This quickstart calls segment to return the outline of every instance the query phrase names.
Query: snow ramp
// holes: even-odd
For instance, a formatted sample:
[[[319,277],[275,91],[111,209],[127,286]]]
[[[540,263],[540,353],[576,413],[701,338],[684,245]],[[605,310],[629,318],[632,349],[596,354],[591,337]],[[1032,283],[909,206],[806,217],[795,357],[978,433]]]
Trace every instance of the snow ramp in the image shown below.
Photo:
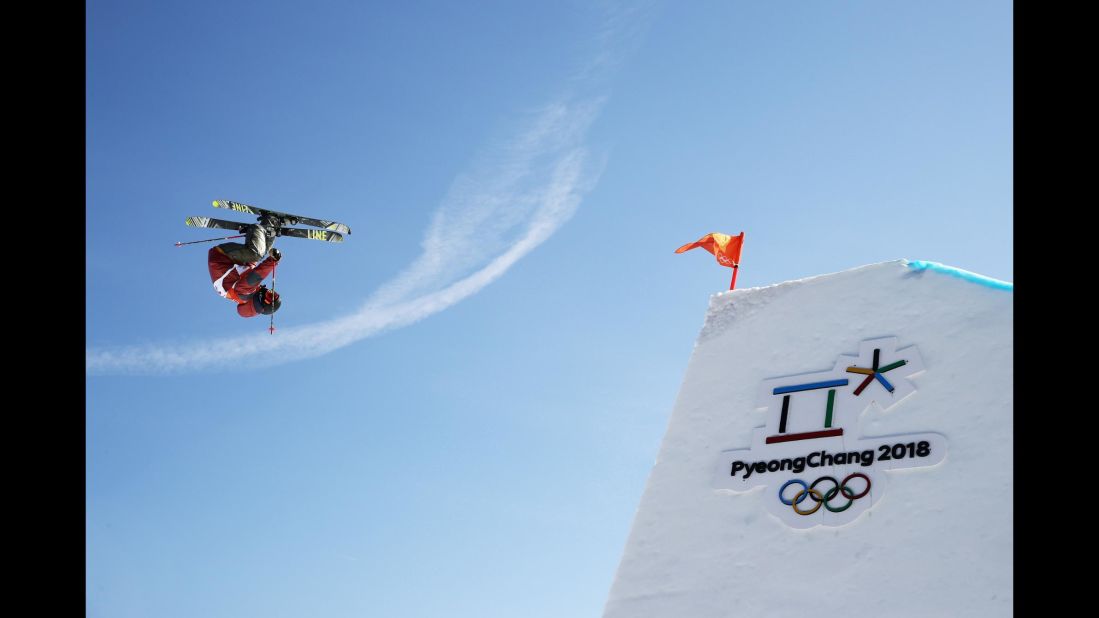
[[[604,611],[604,618],[763,617],[822,615],[949,616],[1004,616],[1012,613],[1013,285],[936,263],[898,260],[770,286],[714,294],[693,351],[659,453],[644,489]]]

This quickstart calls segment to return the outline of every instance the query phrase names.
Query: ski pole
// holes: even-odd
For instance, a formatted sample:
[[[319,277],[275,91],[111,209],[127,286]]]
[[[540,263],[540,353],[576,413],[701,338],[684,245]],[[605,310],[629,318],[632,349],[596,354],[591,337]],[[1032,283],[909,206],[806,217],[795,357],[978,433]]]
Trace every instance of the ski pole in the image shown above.
[[[275,290],[275,278],[277,267],[277,260],[272,267],[272,283],[271,290],[273,294]],[[275,330],[274,323],[274,312],[270,313],[269,334],[273,335]]]
[[[217,238],[185,242],[176,242],[174,246],[178,247],[192,244],[222,240],[236,238],[240,238],[244,236],[244,233],[239,235]]]

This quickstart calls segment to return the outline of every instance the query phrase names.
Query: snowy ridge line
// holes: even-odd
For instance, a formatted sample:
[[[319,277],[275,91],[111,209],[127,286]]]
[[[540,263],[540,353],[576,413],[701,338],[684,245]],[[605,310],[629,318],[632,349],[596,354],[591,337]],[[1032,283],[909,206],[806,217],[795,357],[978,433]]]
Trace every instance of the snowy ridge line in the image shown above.
[[[935,262],[920,260],[905,260],[906,266],[919,270],[930,270],[939,272],[992,288],[1013,291],[1013,283],[996,279],[954,267]]]
[[[893,264],[899,264],[917,270],[933,270],[968,280],[972,282],[1000,289],[1013,290],[1013,283],[1004,281],[941,263],[922,260],[911,260],[900,258],[860,266],[844,270],[787,280],[782,282],[715,292],[711,297],[711,302],[724,300],[730,297],[738,297],[751,292],[786,288],[840,275],[846,275],[853,274],[866,269],[873,269]]]

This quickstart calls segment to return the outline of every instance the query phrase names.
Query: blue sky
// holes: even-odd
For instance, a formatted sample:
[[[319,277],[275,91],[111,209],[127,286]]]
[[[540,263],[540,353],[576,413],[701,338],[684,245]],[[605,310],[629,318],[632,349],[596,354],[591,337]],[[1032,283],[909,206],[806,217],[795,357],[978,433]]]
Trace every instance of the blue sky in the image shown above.
[[[700,250],[676,256],[673,249],[712,231],[747,234],[738,287],[758,286],[899,258],[934,260],[1001,279],[1012,280],[1012,6],[1001,2],[691,3],[387,3],[99,2],[87,4],[87,473],[87,607],[89,616],[598,616],[711,294],[727,288],[729,272]],[[177,249],[173,243],[217,236],[182,226],[186,215],[244,219],[209,206],[214,197],[340,220],[354,229],[342,246],[284,237],[276,286],[285,299],[272,337],[263,319],[243,320],[209,286],[203,244]]]

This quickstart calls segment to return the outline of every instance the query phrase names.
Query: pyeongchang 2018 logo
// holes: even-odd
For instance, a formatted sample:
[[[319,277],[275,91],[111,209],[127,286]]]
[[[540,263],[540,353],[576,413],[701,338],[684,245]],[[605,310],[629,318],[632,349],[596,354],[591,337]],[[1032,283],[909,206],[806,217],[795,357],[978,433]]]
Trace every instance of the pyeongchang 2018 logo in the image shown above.
[[[739,493],[765,487],[764,500],[767,510],[791,527],[803,529],[819,525],[835,527],[851,523],[881,499],[886,482],[884,471],[936,465],[946,456],[946,438],[936,432],[863,438],[858,435],[858,417],[874,402],[887,411],[916,391],[909,379],[925,370],[915,345],[896,351],[896,337],[861,341],[858,356],[841,356],[831,371],[764,380],[760,390],[760,407],[767,407],[767,425],[754,430],[751,448],[721,452],[713,486]]]

